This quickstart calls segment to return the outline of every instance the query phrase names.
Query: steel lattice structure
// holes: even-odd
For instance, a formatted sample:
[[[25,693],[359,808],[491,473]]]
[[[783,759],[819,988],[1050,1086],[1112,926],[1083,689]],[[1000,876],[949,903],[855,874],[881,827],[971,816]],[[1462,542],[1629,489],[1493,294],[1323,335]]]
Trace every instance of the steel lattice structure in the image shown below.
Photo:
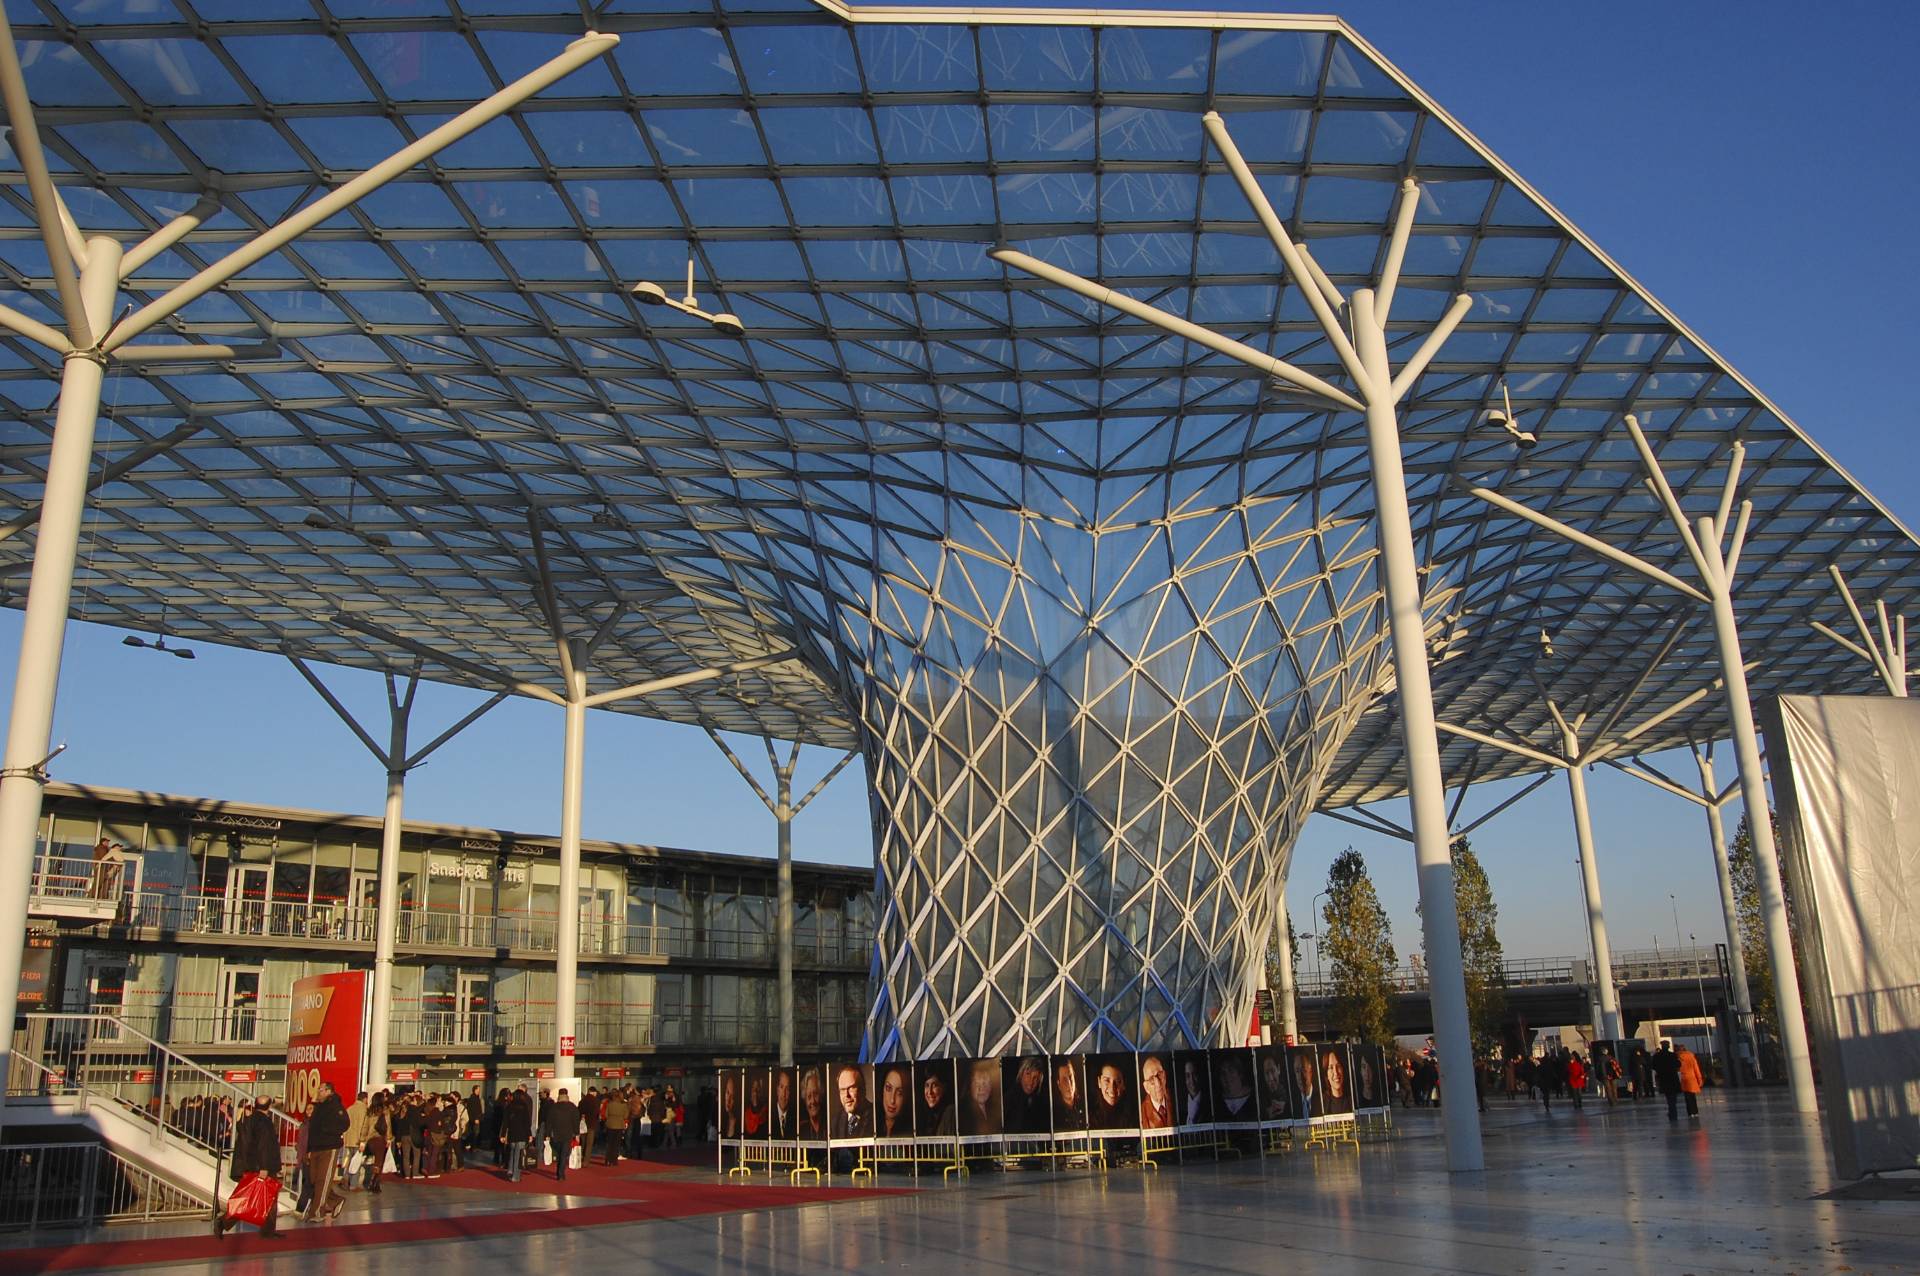
[[[1389,797],[1401,789],[1360,418],[1302,405],[1244,367],[1001,266],[986,254],[1005,243],[1340,382],[1342,369],[1201,132],[1205,111],[1227,118],[1268,195],[1338,285],[1374,277],[1400,181],[1417,177],[1422,199],[1395,312],[1398,358],[1462,291],[1474,308],[1415,386],[1400,419],[1442,711],[1526,736],[1550,725],[1525,673],[1552,634],[1554,684],[1572,706],[1616,701],[1686,610],[1636,578],[1466,494],[1485,485],[1660,564],[1680,558],[1617,419],[1636,411],[1690,508],[1711,511],[1728,448],[1742,441],[1756,514],[1742,574],[1741,623],[1757,692],[1864,689],[1870,676],[1808,628],[1833,614],[1826,567],[1897,607],[1920,580],[1913,538],[1759,394],[1448,116],[1339,21],[1230,15],[847,11],[800,0],[494,5],[484,11],[299,0],[64,7],[47,0],[11,8],[54,173],[81,228],[137,238],[204,200],[218,212],[127,280],[134,299],[160,294],[244,239],[541,61],[589,26],[624,37],[616,49],[204,297],[165,329],[195,342],[277,341],[261,359],[116,370],[99,439],[104,463],[146,455],[95,491],[73,611],[79,618],[374,669],[438,652],[449,677],[487,687],[551,681],[551,629],[528,597],[544,535],[563,612],[590,628],[623,611],[595,663],[627,684],[797,648],[803,661],[629,702],[631,712],[863,750],[872,784],[878,868],[885,897],[868,1049],[878,1055],[1192,1044],[1238,1033],[1297,829],[1309,811]],[[40,347],[0,337],[0,574],[30,563],[59,366]],[[53,323],[49,268],[18,171],[0,189],[6,305]],[[1695,625],[1638,691],[1639,714],[1675,704],[1710,679],[1711,636]],[[700,289],[745,325],[744,339],[631,297],[631,284],[679,280],[691,253]],[[1451,736],[1442,755],[1450,781],[1499,778],[1537,764]],[[1711,701],[1666,720],[1649,749],[1721,733]],[[1523,454],[1483,421],[1504,387],[1540,444]]]

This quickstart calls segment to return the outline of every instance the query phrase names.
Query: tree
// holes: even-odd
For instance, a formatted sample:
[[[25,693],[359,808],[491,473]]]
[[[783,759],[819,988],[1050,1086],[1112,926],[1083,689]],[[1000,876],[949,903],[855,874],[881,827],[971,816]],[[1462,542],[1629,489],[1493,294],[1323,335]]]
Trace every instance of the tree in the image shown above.
[[[1322,915],[1322,943],[1332,985],[1329,1025],[1339,1036],[1384,1046],[1393,1042],[1392,976],[1397,960],[1391,937],[1391,926],[1360,855],[1350,847],[1334,859],[1329,872],[1326,901]]]
[[[1504,952],[1497,934],[1497,909],[1486,874],[1465,836],[1458,836],[1450,844],[1461,950],[1471,1038],[1476,1056],[1488,1057],[1501,1042],[1506,1006]]]
[[[1729,866],[1735,897],[1737,919],[1757,1031],[1764,1036],[1779,1041],[1778,1005],[1759,889],[1758,864],[1754,854],[1747,817],[1743,816],[1728,847]],[[1796,979],[1803,968],[1795,899],[1783,873],[1781,884],[1793,947]]]

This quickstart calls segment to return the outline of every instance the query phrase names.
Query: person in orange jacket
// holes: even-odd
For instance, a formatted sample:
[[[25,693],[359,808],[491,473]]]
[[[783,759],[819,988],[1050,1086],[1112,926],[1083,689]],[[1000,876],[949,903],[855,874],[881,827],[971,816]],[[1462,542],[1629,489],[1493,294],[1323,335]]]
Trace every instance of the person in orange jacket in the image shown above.
[[[1684,1099],[1689,1119],[1696,1121],[1699,1117],[1698,1096],[1704,1085],[1703,1074],[1696,1055],[1683,1045],[1676,1045],[1675,1052],[1678,1062],[1678,1076],[1680,1092]]]

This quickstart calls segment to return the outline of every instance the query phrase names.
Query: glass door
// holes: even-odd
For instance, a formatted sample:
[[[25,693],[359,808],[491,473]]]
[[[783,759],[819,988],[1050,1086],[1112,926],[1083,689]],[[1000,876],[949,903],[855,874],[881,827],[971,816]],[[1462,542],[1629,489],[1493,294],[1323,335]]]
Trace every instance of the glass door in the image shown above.
[[[259,1041],[259,1015],[264,971],[257,967],[229,967],[224,969],[220,1018],[218,1024],[217,1041],[229,1044],[250,1044]]]
[[[453,941],[467,947],[492,947],[491,923],[493,886],[490,881],[472,878],[463,878],[460,883],[457,924]]]
[[[491,1044],[491,971],[460,971],[458,978],[456,997],[455,1044],[476,1045]]]
[[[241,935],[266,935],[271,883],[271,866],[258,864],[234,864],[229,872],[226,899],[227,933]]]
[[[371,870],[355,870],[349,884],[348,907],[345,937],[360,942],[372,942],[377,934],[376,923],[378,895],[378,874]]]
[[[126,987],[130,968],[124,960],[92,959],[85,965],[85,1009],[88,1013],[111,1017],[109,1021],[99,1025],[94,1033],[96,1040],[117,1041],[122,1037],[118,1021],[124,1016]]]

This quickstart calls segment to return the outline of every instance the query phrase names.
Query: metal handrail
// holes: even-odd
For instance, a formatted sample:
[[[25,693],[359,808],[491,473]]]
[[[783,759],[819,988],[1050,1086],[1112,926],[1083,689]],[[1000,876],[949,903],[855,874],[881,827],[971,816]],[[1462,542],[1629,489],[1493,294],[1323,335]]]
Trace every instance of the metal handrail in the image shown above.
[[[1719,979],[1722,970],[1716,949],[1698,947],[1678,950],[1621,951],[1613,954],[1612,971],[1616,984],[1662,979]],[[1569,957],[1513,958],[1504,963],[1502,984],[1509,988],[1579,984],[1578,970],[1587,964],[1581,959]],[[1428,987],[1427,971],[1423,966],[1405,965],[1386,972],[1391,991],[1402,993],[1419,993]],[[1297,997],[1325,997],[1334,995],[1338,989],[1330,975],[1304,975],[1297,981]]]
[[[104,1223],[204,1216],[215,1203],[213,1194],[178,1184],[98,1143],[69,1142],[65,1143],[10,1143],[0,1147],[0,1230],[36,1230],[43,1227],[84,1227]]]

